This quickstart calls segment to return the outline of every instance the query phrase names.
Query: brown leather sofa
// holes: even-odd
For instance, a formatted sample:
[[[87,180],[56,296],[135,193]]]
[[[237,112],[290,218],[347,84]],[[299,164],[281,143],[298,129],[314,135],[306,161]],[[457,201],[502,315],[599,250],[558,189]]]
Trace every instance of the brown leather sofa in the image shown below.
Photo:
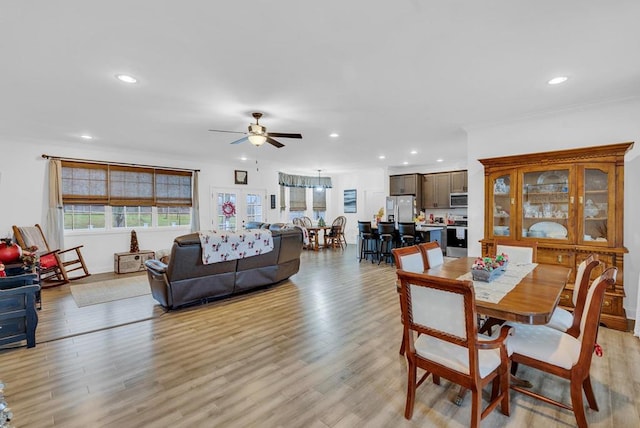
[[[170,309],[185,305],[199,302],[203,303],[211,299],[242,292],[255,288],[276,283],[286,279],[298,272],[303,242],[302,229],[273,224],[271,228],[273,238],[274,248],[271,252],[247,258],[204,265],[202,261],[202,252],[198,234],[194,233],[178,237],[174,240],[168,265],[157,260],[149,260],[145,262],[153,297],[164,307]]]

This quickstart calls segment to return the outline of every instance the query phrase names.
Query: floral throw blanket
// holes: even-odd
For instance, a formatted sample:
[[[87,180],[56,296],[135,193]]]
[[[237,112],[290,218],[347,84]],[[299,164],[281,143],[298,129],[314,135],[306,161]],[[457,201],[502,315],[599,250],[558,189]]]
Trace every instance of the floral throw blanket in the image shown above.
[[[202,260],[204,264],[209,264],[254,256],[269,252],[273,250],[273,239],[270,230],[264,229],[248,229],[237,232],[231,231],[200,231],[199,234],[202,250]]]

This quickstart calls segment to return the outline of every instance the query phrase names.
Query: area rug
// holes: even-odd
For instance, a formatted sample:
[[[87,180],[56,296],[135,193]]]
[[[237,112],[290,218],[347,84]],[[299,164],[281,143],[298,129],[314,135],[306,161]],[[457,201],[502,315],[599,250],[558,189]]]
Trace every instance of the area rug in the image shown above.
[[[82,307],[92,305],[139,296],[146,295],[151,293],[149,283],[146,275],[129,276],[129,277],[84,284],[74,285],[70,286],[71,293],[78,307]]]

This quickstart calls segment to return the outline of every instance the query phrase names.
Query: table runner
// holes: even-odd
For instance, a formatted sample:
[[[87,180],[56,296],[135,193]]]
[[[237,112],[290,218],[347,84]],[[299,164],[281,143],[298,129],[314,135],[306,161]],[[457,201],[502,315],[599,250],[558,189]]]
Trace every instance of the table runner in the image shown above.
[[[266,253],[272,251],[274,247],[271,231],[267,229],[248,229],[241,231],[200,231],[199,234],[202,250],[202,258],[203,264],[209,264],[218,262],[244,258]]]
[[[473,281],[471,272],[468,272],[458,277],[457,280],[469,280],[473,282],[475,294],[475,299],[491,303],[498,303],[508,293],[527,275],[537,266],[537,263],[522,263],[518,264],[510,263],[504,273],[491,282]]]

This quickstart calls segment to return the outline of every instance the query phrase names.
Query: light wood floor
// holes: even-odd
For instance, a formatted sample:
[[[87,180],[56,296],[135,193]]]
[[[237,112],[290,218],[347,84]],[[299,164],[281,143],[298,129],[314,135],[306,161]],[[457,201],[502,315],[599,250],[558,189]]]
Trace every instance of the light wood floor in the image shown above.
[[[165,314],[149,295],[77,309],[67,286],[44,290],[36,348],[17,347],[0,350],[0,377],[6,384],[5,395],[14,413],[14,425],[20,427],[449,427],[467,427],[471,416],[468,397],[460,408],[451,403],[459,388],[445,381],[438,387],[429,380],[418,390],[412,422],[404,419],[406,363],[398,354],[401,330],[393,267],[356,261],[353,245],[346,251],[303,252],[301,271],[289,280],[273,287],[244,296]],[[638,427],[640,410],[640,341],[631,334],[602,328],[599,341],[605,353],[603,358],[594,357],[591,378],[601,411],[586,413],[591,427]],[[573,414],[512,392],[512,410],[509,418],[494,410],[483,422],[482,427],[570,427],[575,425]],[[518,374],[560,399],[569,402],[567,382],[523,367]]]

